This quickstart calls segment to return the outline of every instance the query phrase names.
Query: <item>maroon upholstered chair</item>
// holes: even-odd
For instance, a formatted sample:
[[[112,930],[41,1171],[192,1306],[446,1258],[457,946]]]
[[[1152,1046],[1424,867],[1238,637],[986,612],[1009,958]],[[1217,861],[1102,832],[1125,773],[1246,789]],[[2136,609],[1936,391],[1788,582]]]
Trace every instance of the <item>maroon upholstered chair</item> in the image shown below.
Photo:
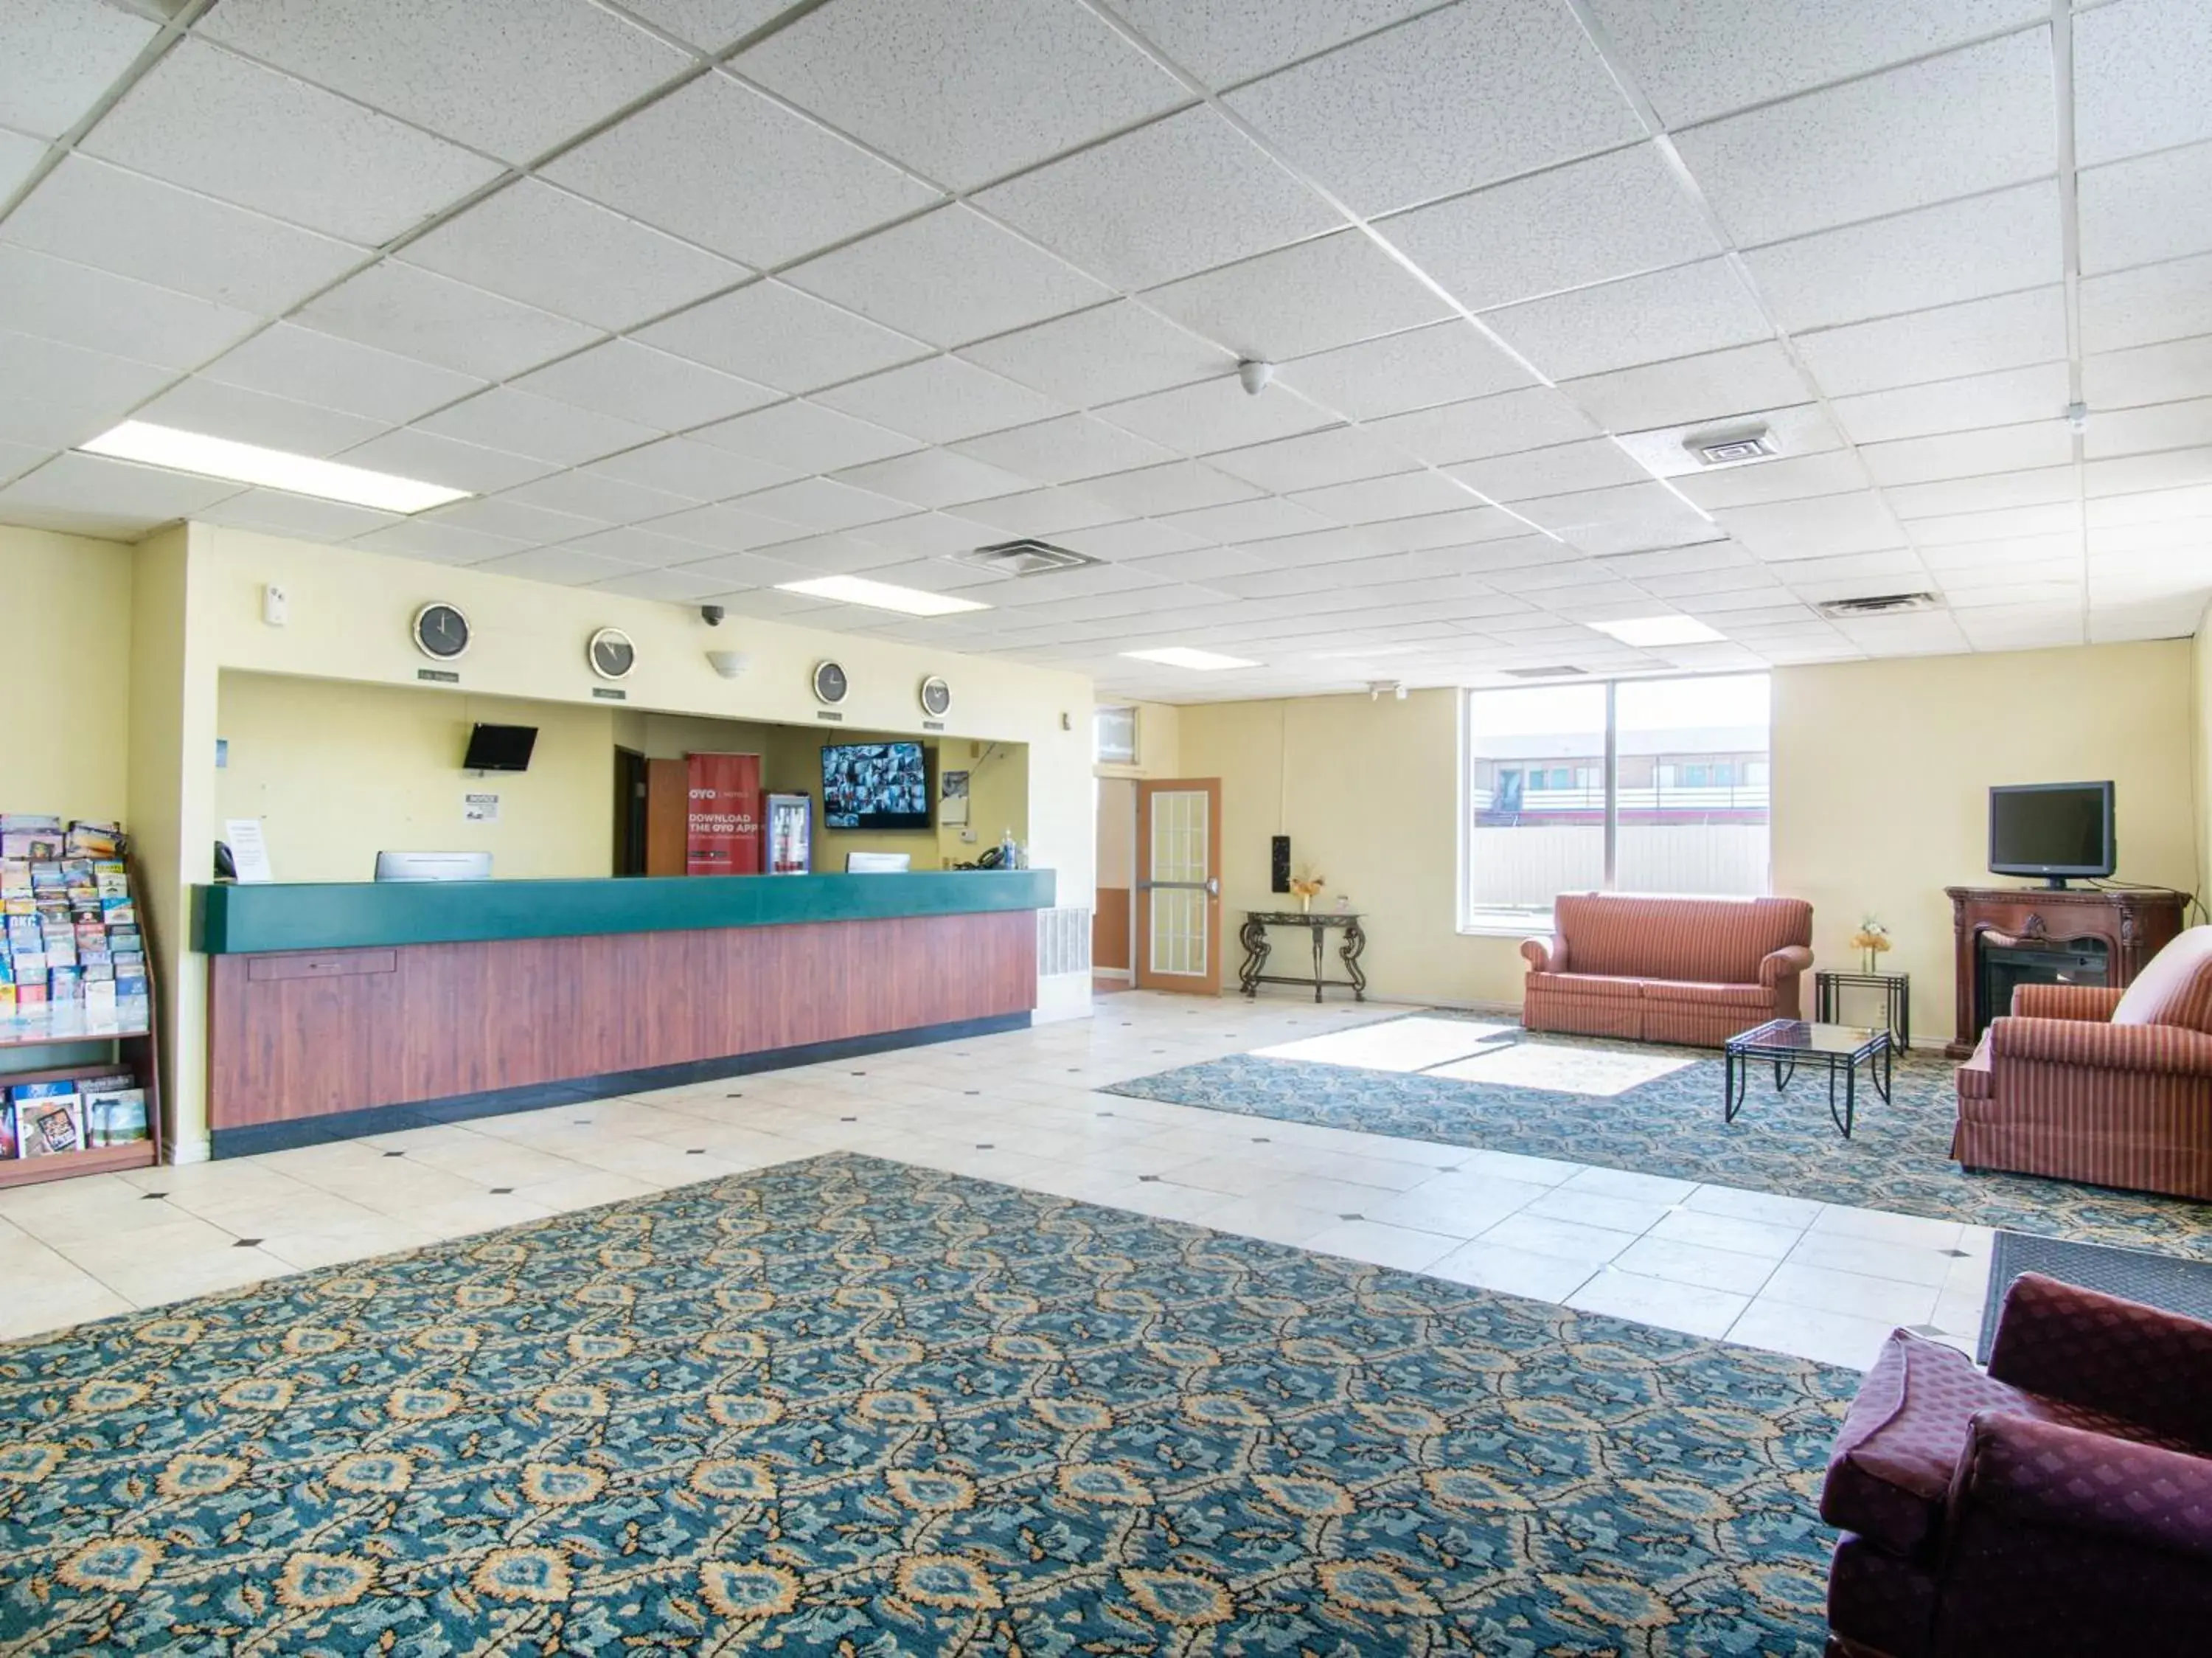
[[[1830,1455],[1820,1511],[1841,1531],[1829,1587],[1830,1658],[2083,1658],[2091,1654],[2174,1658],[2212,1650],[2212,1325],[2027,1273],[2008,1293],[1986,1375],[1959,1351],[1897,1330],[1867,1375]]]

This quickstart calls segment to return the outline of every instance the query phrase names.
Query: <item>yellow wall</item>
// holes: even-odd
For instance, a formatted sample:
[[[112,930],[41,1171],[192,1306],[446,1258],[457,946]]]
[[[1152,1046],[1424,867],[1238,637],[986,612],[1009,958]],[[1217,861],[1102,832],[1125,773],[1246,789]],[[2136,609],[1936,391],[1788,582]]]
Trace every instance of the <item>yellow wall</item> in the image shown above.
[[[2212,645],[2207,645],[2207,629],[2212,625],[2212,607],[2209,607],[2195,637],[2189,642],[2192,677],[2190,715],[2196,835],[2194,891],[2200,895],[2212,894]]]
[[[11,622],[7,651],[13,688],[0,721],[0,810],[116,820],[126,815],[133,552],[120,545],[26,528],[0,527],[0,610]]]
[[[1136,710],[1137,760],[1133,765],[1099,765],[1096,769],[1099,776],[1169,779],[1181,775],[1181,723],[1185,710],[1180,706],[1152,703],[1113,703],[1102,705],[1133,707]]]
[[[1789,668],[1773,675],[1773,887],[1814,902],[1816,959],[1826,966],[1857,966],[1845,941],[1869,913],[1885,922],[1896,943],[1883,966],[1912,973],[1915,1033],[1947,1036],[1954,1026],[1953,934],[1946,885],[2013,885],[1987,872],[1987,793],[1990,784],[2113,779],[2120,880],[2195,891],[2198,864],[2195,825],[2195,686],[2190,641],[2163,641],[2027,652],[1895,659]]]

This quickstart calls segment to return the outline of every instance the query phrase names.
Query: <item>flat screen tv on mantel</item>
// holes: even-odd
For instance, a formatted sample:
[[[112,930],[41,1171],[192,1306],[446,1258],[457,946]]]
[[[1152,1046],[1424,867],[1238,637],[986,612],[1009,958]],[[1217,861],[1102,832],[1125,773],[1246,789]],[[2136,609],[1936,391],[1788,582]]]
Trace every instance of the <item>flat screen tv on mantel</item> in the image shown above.
[[[1992,873],[2042,877],[2053,887],[2064,887],[2068,877],[2109,877],[2117,867],[2113,783],[2106,782],[1998,786],[1990,789],[1990,868]]]

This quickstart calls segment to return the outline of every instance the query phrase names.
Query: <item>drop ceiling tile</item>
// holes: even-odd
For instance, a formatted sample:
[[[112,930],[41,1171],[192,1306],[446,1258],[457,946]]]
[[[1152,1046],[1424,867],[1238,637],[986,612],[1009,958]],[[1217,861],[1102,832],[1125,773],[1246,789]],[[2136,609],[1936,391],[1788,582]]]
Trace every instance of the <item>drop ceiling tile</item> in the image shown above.
[[[949,347],[1035,323],[1108,299],[1111,291],[1069,264],[1007,232],[964,205],[953,204],[908,221],[784,272],[789,283],[934,344]]]
[[[1334,527],[1330,518],[1276,497],[1259,498],[1162,516],[1162,521],[1221,544],[1257,542]]]
[[[1728,533],[1760,559],[1775,562],[1877,552],[1903,547],[1905,539],[1902,527],[1878,494],[1871,491],[1796,501],[1759,503],[1718,510],[1714,516]]]
[[[1674,486],[1695,504],[1709,511],[1723,508],[1838,494],[1867,489],[1871,482],[1857,456],[1849,450],[1833,449],[1823,453],[1784,457],[1749,466],[1715,468],[1675,478]]]
[[[930,448],[846,470],[837,475],[838,480],[923,508],[938,508],[1023,491],[1033,487],[1034,479],[946,449]]]
[[[525,162],[603,119],[692,64],[689,56],[586,0],[540,0],[528,8],[526,25],[512,8],[477,0],[356,0],[336,7],[307,0],[223,0],[200,27],[199,33],[281,69],[514,163]]]
[[[932,558],[971,549],[980,544],[1004,538],[981,531],[975,521],[939,512],[927,512],[867,527],[864,533],[865,540],[890,554],[912,558]]]
[[[1386,551],[1401,552],[1472,544],[1524,536],[1531,531],[1528,521],[1513,512],[1476,503],[1471,498],[1455,509],[1376,524],[1366,532],[1375,543]]]
[[[419,515],[421,521],[447,525],[506,538],[526,545],[544,545],[567,541],[605,529],[605,521],[529,506],[506,497],[480,497],[453,503]]]
[[[2061,274],[2060,218],[2055,183],[2046,180],[1800,238],[1753,251],[1746,257],[1754,279],[1784,327],[1797,332],[1960,302],[2051,283]]]
[[[1912,522],[1911,532],[1915,545],[1928,548],[1983,540],[2012,541],[2023,538],[2079,534],[2082,521],[2081,509],[2071,502],[1917,519]]]
[[[599,476],[700,502],[719,501],[787,481],[797,475],[793,469],[685,438],[673,436],[605,457],[577,472],[579,477]]]
[[[749,265],[767,267],[795,259],[941,199],[939,192],[822,127],[724,75],[709,73],[549,164],[544,175],[592,199]]]
[[[0,240],[266,316],[284,310],[367,257],[362,248],[72,154],[0,226]]]
[[[781,400],[780,393],[629,339],[613,339],[524,375],[512,383],[525,390],[665,431],[693,427]]]
[[[650,600],[683,604],[711,599],[728,587],[725,578],[691,571],[670,569],[646,569],[600,580],[588,584],[592,588]]]
[[[1340,523],[1357,525],[1448,513],[1480,504],[1467,491],[1441,472],[1420,470],[1304,490],[1287,497],[1293,503]]]
[[[1201,462],[1181,460],[1094,478],[1085,482],[1085,493],[1131,515],[1154,515],[1194,509],[1251,498],[1261,492],[1251,485]]]
[[[654,428],[501,386],[494,388],[440,411],[416,424],[426,431],[559,464],[574,465],[661,436]]]
[[[2049,175],[2057,167],[2056,107],[2048,32],[2035,30],[2015,34],[1789,100],[1680,133],[1675,139],[1684,160],[1738,244],[1751,247]]]
[[[1864,443],[2028,422],[2063,413],[2069,398],[2068,364],[2058,362],[1838,399],[1834,403],[1835,414],[1854,442]]]
[[[1842,448],[1844,439],[1820,406],[1809,403],[1785,408],[1753,410],[1717,419],[1685,423],[1616,435],[1619,444],[1655,476],[1671,479],[1712,472],[1694,452],[1701,444],[1761,430],[1783,455],[1801,456]],[[1763,466],[1770,462],[1732,463]]]
[[[2212,393],[2212,334],[2124,350],[2094,353],[2083,358],[2083,393],[2092,411],[2181,400]]]
[[[820,393],[817,400],[835,409],[880,424],[925,442],[945,443],[1021,424],[1049,418],[1064,411],[1049,399],[957,358],[945,356],[848,383]]]
[[[633,527],[650,534],[673,537],[705,547],[727,552],[744,552],[804,538],[807,533],[805,527],[745,509],[734,504],[722,503],[693,509]]]
[[[2064,359],[2067,350],[2063,289],[2055,284],[2008,295],[1930,308],[1794,336],[1795,343],[1814,375],[1831,397],[1840,397]]]
[[[2203,546],[2203,525],[2197,521],[2212,516],[2212,489],[2194,485],[2173,490],[2094,499],[2086,503],[2085,520],[2092,531],[2111,530],[2136,526],[2169,524],[2189,521],[2190,527],[2182,533],[2186,545]],[[2138,541],[2137,545],[2163,544],[2162,539],[2155,543]],[[2119,545],[2107,537],[2107,546]]]
[[[1351,420],[1366,420],[1480,396],[1528,384],[1533,377],[1469,324],[1455,320],[1297,359],[1278,369],[1278,381]]]
[[[1218,454],[1210,465],[1261,488],[1278,492],[1323,486],[1405,472],[1413,467],[1415,458],[1364,427],[1340,426]]]
[[[1060,535],[1059,543],[1079,552],[1117,561],[1139,561],[1170,553],[1219,551],[1188,532],[1148,519],[1135,519],[1073,530]]]
[[[2077,180],[2082,269],[2090,274],[2212,250],[2212,144],[2199,145],[2082,170]]]
[[[1756,303],[1726,262],[1717,259],[1636,277],[1521,303],[1491,313],[1485,319],[1509,344],[1553,378],[1566,380],[1769,338],[1772,332]]]
[[[887,559],[884,552],[855,536],[836,533],[802,534],[797,539],[771,543],[763,553],[736,555],[749,565],[757,578],[788,581],[805,576],[848,573],[857,570],[879,568]],[[717,561],[726,573],[737,565],[734,559]],[[784,575],[769,574],[779,564],[786,569]]]
[[[487,379],[503,379],[546,360],[574,350],[599,337],[597,331],[572,320],[406,265],[387,260],[362,271],[315,298],[297,314],[299,322],[327,333]]]
[[[523,550],[520,545],[504,538],[410,518],[392,527],[356,538],[352,545],[369,550],[455,565],[467,564]]]
[[[625,9],[666,30],[702,52],[718,55],[787,9],[788,0],[623,0]]]
[[[571,469],[523,485],[500,496],[502,501],[579,516],[609,524],[629,524],[684,510],[697,503],[690,497],[630,483],[592,469]]]
[[[38,511],[75,513],[127,521],[143,528],[190,515],[240,492],[236,485],[97,456],[73,453],[61,454],[0,491],[0,521],[35,524]]]
[[[335,543],[404,522],[402,515],[267,489],[248,489],[210,506],[196,509],[191,515],[195,520],[296,539]]]
[[[1174,115],[981,192],[977,204],[1103,280],[1126,290],[1140,290],[1342,226],[1343,220],[1212,110],[1200,107]]]
[[[1598,438],[1456,465],[1449,468],[1452,474],[1492,500],[1510,502],[1649,481],[1650,474],[1610,439]]]
[[[1180,386],[1226,373],[1234,365],[1232,354],[1197,338],[1136,304],[1123,300],[962,347],[957,355],[1072,405],[1090,406]]]
[[[1571,493],[1515,503],[1515,513],[1595,557],[1645,551],[1720,539],[1723,530],[1656,482]]]
[[[831,6],[807,14],[737,60],[736,70],[936,180],[965,191],[1188,101],[1181,85],[1096,14],[1068,0],[978,5],[972,0],[881,0],[866,7]]]
[[[1862,445],[1859,451],[1878,485],[1905,485],[2063,464],[2071,458],[2071,436],[2062,419],[2054,415],[2040,422]]]
[[[2084,495],[2095,498],[2212,484],[2212,447],[2197,447],[2089,461],[2082,467]]]
[[[872,546],[872,561],[862,567],[872,579],[930,592],[956,592],[981,602],[990,602],[993,596],[989,592],[975,592],[970,589],[994,588],[1006,578],[942,558],[902,559],[896,554]]]
[[[136,418],[240,442],[258,442],[263,448],[327,457],[386,432],[392,424],[318,405],[193,375],[140,409]]]
[[[1123,513],[1077,487],[1054,486],[969,503],[945,515],[973,521],[1004,533],[987,539],[1001,540],[1006,535],[1054,535],[1121,520]]]
[[[872,491],[818,477],[803,479],[739,498],[730,504],[739,510],[757,513],[819,530],[843,530],[907,515],[912,509],[910,503]]]
[[[692,434],[698,441],[804,473],[832,472],[914,450],[921,446],[902,435],[806,400],[795,400],[738,417]]]
[[[963,442],[955,446],[963,454],[1042,483],[1068,483],[1164,463],[1175,458],[1171,450],[1088,415],[1074,414],[1003,430]]]
[[[2080,296],[2082,344],[2086,351],[2106,351],[2212,332],[2212,255],[2202,255],[2087,278],[2081,283]]]
[[[1920,556],[1926,567],[1947,584],[2006,580],[2017,570],[2040,577],[2061,564],[2078,576],[2084,566],[2083,537],[2078,527],[2060,533],[2016,536],[1994,540],[1940,545],[1923,549]]]
[[[2073,40],[2077,154],[2082,166],[2212,137],[2212,109],[2208,109],[2204,88],[2212,82],[2212,30],[2196,0],[2124,0],[2119,3],[2083,12],[2073,23]]]
[[[1238,548],[1227,546],[1204,546],[1133,559],[1130,567],[1164,580],[1203,583],[1216,582],[1224,578],[1271,570],[1271,567],[1261,555]]]
[[[403,424],[434,408],[483,388],[478,378],[289,323],[278,323],[208,365],[202,372],[206,379],[366,417],[389,425]]]
[[[2093,460],[2212,443],[2212,397],[2128,409],[2099,411],[2093,416],[2084,439],[2085,454]]]
[[[1144,296],[1146,303],[1242,357],[1280,362],[1451,316],[1453,308],[1358,230],[1347,230],[1297,244],[1152,290]]]
[[[1395,216],[1378,222],[1377,229],[1445,286],[1462,304],[1477,311],[1559,290],[1711,257],[1722,250],[1709,227],[1650,144],[1640,144]]]
[[[216,355],[258,325],[251,313],[0,242],[0,314],[18,332],[173,369],[191,369]]]
[[[1505,0],[1463,0],[1257,82],[1228,96],[1228,105],[1286,151],[1291,160],[1366,215],[1381,214],[1641,138],[1643,125],[1571,12],[1562,6],[1532,7]]]
[[[1435,0],[1121,0],[1119,11],[1172,59],[1215,88],[1224,88],[1334,46],[1431,7]]]
[[[0,197],[11,195],[44,159],[49,146],[43,141],[0,128]]]
[[[2079,482],[2070,464],[2012,472],[1990,473],[1917,485],[1892,485],[1883,494],[1893,511],[1908,523],[1917,520],[2021,506],[2042,505],[2074,500],[2079,492]]]
[[[346,463],[477,493],[495,493],[544,476],[554,469],[552,464],[408,428],[389,432],[337,454]]]
[[[931,346],[775,281],[762,281],[708,301],[638,331],[636,338],[669,351],[790,393],[803,393],[930,355]]]
[[[0,383],[7,391],[0,399],[0,440],[51,448],[71,447],[102,432],[131,414],[136,406],[176,377],[171,370],[27,335],[0,332]]]
[[[82,3],[82,0],[11,0],[0,12],[0,110],[6,110],[9,124],[42,138],[56,138],[76,125],[157,33],[155,23],[110,6]]]
[[[1535,387],[1432,407],[1370,422],[1364,430],[1430,464],[1445,464],[1570,442],[1598,435],[1599,429],[1559,392],[1550,387]]]
[[[0,483],[6,483],[29,472],[53,457],[54,447],[46,444],[32,445],[0,442]]]
[[[178,43],[93,130],[82,145],[86,153],[316,231],[373,245],[396,236],[500,174],[497,163],[357,105],[191,38]]]
[[[563,546],[536,547],[483,561],[474,568],[492,573],[565,585],[581,586],[632,572],[635,567],[616,559]]]
[[[744,269],[531,178],[516,181],[408,246],[404,261],[605,329],[625,328],[740,281]]]
[[[1256,399],[1244,393],[1234,375],[1110,405],[1096,411],[1101,418],[1188,455],[1249,445],[1334,424],[1334,417],[1308,402],[1279,383]]]

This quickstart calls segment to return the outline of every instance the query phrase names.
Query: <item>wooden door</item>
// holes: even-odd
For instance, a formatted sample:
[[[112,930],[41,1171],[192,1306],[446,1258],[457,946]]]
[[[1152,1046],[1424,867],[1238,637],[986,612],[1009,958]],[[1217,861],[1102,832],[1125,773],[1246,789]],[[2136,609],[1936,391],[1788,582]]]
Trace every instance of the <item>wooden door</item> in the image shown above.
[[[1134,935],[1136,983],[1139,988],[1218,996],[1221,979],[1221,902],[1218,875],[1221,842],[1220,782],[1215,778],[1139,782],[1138,785],[1137,881]]]
[[[615,748],[613,874],[616,877],[641,875],[647,873],[647,760],[642,753],[618,746]]]
[[[683,759],[655,759],[647,761],[646,874],[655,876],[683,875],[685,872],[689,804],[689,774],[687,764]]]

